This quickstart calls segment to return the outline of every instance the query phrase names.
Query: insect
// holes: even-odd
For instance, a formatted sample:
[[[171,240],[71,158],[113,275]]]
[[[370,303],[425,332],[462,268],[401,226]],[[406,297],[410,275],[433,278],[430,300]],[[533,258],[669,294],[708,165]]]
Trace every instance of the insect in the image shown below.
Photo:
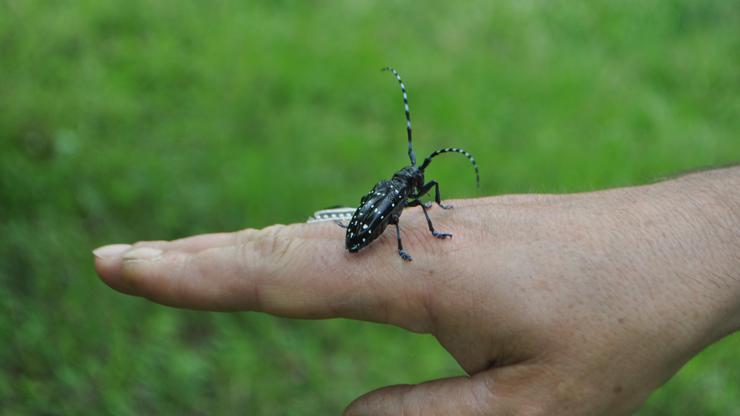
[[[365,247],[381,235],[389,224],[395,225],[399,256],[406,261],[411,261],[412,257],[403,249],[399,224],[399,219],[405,207],[421,206],[427,222],[429,230],[433,236],[439,239],[451,238],[453,234],[436,231],[427,212],[432,205],[426,205],[419,199],[434,188],[435,194],[435,201],[442,209],[449,209],[453,206],[442,204],[438,182],[434,180],[425,183],[424,171],[435,157],[441,154],[450,152],[459,153],[467,157],[474,167],[476,176],[476,184],[479,185],[479,170],[474,158],[471,154],[460,148],[443,148],[433,152],[418,167],[412,144],[412,131],[407,91],[401,77],[395,69],[386,66],[382,71],[390,71],[398,80],[402,93],[405,112],[408,144],[408,154],[411,164],[396,172],[391,179],[378,182],[369,193],[362,198],[348,225],[339,225],[346,229],[345,245],[349,252],[354,253]]]

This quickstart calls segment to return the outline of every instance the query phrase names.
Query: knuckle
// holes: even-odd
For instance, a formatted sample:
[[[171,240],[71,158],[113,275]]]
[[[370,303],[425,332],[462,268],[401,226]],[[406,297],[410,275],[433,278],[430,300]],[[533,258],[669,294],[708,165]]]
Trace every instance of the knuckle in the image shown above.
[[[245,245],[254,240],[256,235],[259,234],[260,230],[251,228],[247,228],[232,234],[232,244],[235,246],[241,246]]]
[[[274,261],[283,258],[290,248],[291,244],[291,239],[287,237],[287,226],[280,224],[275,224],[262,229],[245,229],[233,234],[233,244],[244,248],[243,253],[246,257]]]
[[[253,240],[253,247],[257,255],[263,258],[268,258],[272,261],[278,260],[284,257],[290,245],[288,238],[285,238],[285,225],[274,225],[263,229],[258,232]]]
[[[287,226],[278,224],[258,230],[252,229],[244,230],[238,233],[235,237],[236,243],[239,248],[240,257],[243,262],[243,270],[255,270],[257,276],[263,275],[267,273],[272,273],[286,265],[291,259],[291,254],[296,252],[295,245],[299,242],[289,236]]]

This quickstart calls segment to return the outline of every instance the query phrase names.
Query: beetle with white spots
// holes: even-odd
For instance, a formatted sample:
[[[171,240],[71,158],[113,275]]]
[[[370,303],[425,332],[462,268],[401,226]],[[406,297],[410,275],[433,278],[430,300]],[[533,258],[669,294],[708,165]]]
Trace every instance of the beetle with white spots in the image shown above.
[[[451,152],[464,154],[474,166],[476,177],[476,184],[479,184],[479,172],[477,164],[471,154],[460,148],[445,148],[435,151],[426,158],[421,165],[417,167],[415,154],[412,145],[412,132],[407,92],[399,74],[395,69],[387,67],[382,70],[392,72],[398,81],[402,91],[406,119],[408,146],[408,155],[412,164],[395,173],[391,179],[383,180],[376,184],[370,192],[360,200],[360,205],[355,211],[348,225],[339,224],[347,229],[345,241],[346,248],[349,252],[354,253],[365,247],[381,235],[387,226],[391,224],[395,226],[398,246],[398,253],[403,260],[412,261],[411,257],[403,248],[399,225],[399,219],[405,207],[420,206],[425,216],[429,230],[433,236],[440,239],[451,238],[451,234],[436,231],[427,212],[428,207],[419,199],[435,188],[435,201],[442,209],[449,209],[453,207],[442,203],[438,183],[434,180],[425,183],[424,172],[431,162],[433,158],[441,154]]]

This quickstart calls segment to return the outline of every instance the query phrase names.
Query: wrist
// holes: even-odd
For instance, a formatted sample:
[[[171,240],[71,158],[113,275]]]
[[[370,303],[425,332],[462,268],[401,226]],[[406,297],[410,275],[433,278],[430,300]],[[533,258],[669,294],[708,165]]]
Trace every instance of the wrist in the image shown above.
[[[706,340],[708,344],[740,329],[740,166],[691,174],[658,185],[665,185],[665,203],[667,211],[674,211],[676,227],[685,231],[681,243],[685,244],[684,255],[688,257],[685,268],[679,272],[682,281],[691,291],[692,302],[701,306],[707,321],[708,336]]]
[[[601,249],[607,262],[597,269],[609,272],[601,276],[614,293],[628,289],[626,298],[621,298],[617,307],[601,300],[611,317],[617,312],[624,317],[614,331],[626,331],[624,344],[606,347],[621,352],[638,345],[633,358],[645,376],[643,380],[645,392],[662,384],[688,360],[709,345],[740,328],[740,199],[732,192],[740,189],[740,167],[730,173],[704,172],[646,186],[611,190],[598,194],[586,211],[597,214],[589,216],[589,221],[595,223],[592,228],[599,230],[592,244]]]

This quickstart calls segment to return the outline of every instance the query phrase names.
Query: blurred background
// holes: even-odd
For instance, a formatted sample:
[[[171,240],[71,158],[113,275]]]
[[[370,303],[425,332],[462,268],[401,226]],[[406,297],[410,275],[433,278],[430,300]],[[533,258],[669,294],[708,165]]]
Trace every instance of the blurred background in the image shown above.
[[[106,243],[177,238],[194,234],[302,221],[313,211],[333,205],[355,205],[374,183],[407,163],[404,123],[399,86],[381,67],[395,65],[408,85],[418,155],[449,145],[466,147],[481,165],[481,188],[477,191],[466,159],[453,157],[436,162],[427,173],[443,183],[444,198],[527,192],[574,192],[646,183],[690,170],[738,162],[740,155],[740,4],[738,0],[642,0],[574,2],[551,0],[383,2],[221,1],[69,1],[1,0],[0,11],[0,414],[252,414],[257,415],[336,414],[356,396],[380,386],[460,374],[461,370],[432,338],[385,326],[344,320],[295,321],[248,313],[207,313],[175,310],[116,293],[95,278],[90,250]],[[740,415],[740,333],[707,349],[651,397],[639,415]]]

